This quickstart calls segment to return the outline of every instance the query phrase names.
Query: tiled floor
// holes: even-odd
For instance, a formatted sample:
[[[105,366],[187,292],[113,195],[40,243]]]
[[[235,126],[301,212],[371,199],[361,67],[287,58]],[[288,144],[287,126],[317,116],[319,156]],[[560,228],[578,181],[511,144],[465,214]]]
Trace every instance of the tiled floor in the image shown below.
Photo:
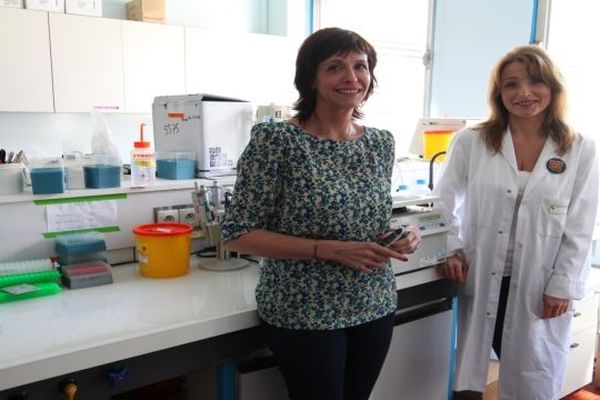
[[[493,361],[490,365],[488,373],[488,385],[483,397],[484,400],[497,400],[498,390],[498,380],[497,382],[499,367],[499,363]],[[561,400],[600,400],[600,390],[590,383],[589,385],[570,395]]]

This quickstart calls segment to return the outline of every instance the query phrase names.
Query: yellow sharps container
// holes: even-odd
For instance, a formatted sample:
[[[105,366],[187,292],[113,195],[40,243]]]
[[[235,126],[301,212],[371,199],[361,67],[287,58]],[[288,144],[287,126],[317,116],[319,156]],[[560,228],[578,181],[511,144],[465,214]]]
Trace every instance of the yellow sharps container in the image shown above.
[[[427,160],[431,160],[434,155],[438,153],[443,151],[447,151],[450,143],[453,137],[454,131],[446,130],[436,130],[432,131],[423,131],[423,159]],[[441,156],[435,159],[439,162],[444,161],[445,157]]]
[[[138,258],[139,273],[143,276],[151,278],[168,278],[180,276],[189,273],[189,264],[191,235],[192,227],[186,224],[178,223],[157,223],[136,226],[133,230],[135,237],[137,258]]]

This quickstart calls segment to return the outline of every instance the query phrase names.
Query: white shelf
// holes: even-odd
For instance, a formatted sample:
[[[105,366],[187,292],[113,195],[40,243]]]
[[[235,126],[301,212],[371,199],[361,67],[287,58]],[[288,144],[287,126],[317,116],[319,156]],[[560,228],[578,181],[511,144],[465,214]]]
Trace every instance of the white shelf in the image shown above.
[[[31,190],[31,187],[26,187],[23,193],[4,195],[0,195],[0,204],[5,203],[30,202],[36,200],[55,199],[85,196],[92,196],[122,193],[139,193],[163,191],[167,190],[194,189],[194,183],[201,185],[210,186],[215,179],[222,185],[233,185],[235,182],[235,177],[222,177],[211,179],[172,180],[157,178],[155,184],[144,188],[131,188],[130,176],[126,175],[122,177],[121,187],[108,188],[102,189],[88,189],[68,190],[63,193],[58,194],[40,195],[34,195]]]

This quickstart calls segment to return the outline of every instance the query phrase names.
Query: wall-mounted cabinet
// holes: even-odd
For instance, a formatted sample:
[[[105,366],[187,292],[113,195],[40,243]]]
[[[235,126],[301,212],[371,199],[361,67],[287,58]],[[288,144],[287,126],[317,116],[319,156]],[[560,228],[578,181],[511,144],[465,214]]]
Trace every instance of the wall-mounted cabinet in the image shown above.
[[[50,43],[48,37],[48,13],[44,12],[0,7],[0,52],[2,59],[0,63],[0,111],[17,112],[21,111],[38,112],[53,112],[52,80],[50,58]]]
[[[185,27],[186,83],[187,93],[208,93],[232,97],[252,101],[258,104],[279,103],[291,103],[295,98],[296,94],[293,84],[295,65],[295,54],[298,44],[291,38],[258,34],[232,34]]]
[[[56,112],[88,112],[95,107],[107,111],[124,112],[123,73],[123,55],[122,24],[119,20],[50,13],[50,36],[53,72],[55,108]]]
[[[185,93],[184,27],[128,21],[123,21],[124,73],[124,86],[125,112],[138,113],[151,113],[153,99],[157,96],[166,95],[179,95]]]
[[[0,65],[0,111],[88,112],[94,108],[113,112],[150,113],[154,96],[190,93],[208,93],[244,99],[260,104],[277,103],[289,104],[295,100],[296,93],[293,86],[294,63],[298,40],[272,35],[218,32],[195,28],[74,15],[0,8],[0,49],[3,61]]]

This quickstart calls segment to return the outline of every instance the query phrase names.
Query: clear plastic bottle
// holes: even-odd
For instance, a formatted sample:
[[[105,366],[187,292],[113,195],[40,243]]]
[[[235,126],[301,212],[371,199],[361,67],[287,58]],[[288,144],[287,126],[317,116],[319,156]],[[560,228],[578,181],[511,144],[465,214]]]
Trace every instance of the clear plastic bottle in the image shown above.
[[[143,123],[140,126],[140,141],[135,141],[133,150],[131,152],[131,187],[143,187],[151,185],[155,183],[156,163],[154,150],[152,149],[149,141],[144,141],[143,133],[144,126],[147,124]]]

